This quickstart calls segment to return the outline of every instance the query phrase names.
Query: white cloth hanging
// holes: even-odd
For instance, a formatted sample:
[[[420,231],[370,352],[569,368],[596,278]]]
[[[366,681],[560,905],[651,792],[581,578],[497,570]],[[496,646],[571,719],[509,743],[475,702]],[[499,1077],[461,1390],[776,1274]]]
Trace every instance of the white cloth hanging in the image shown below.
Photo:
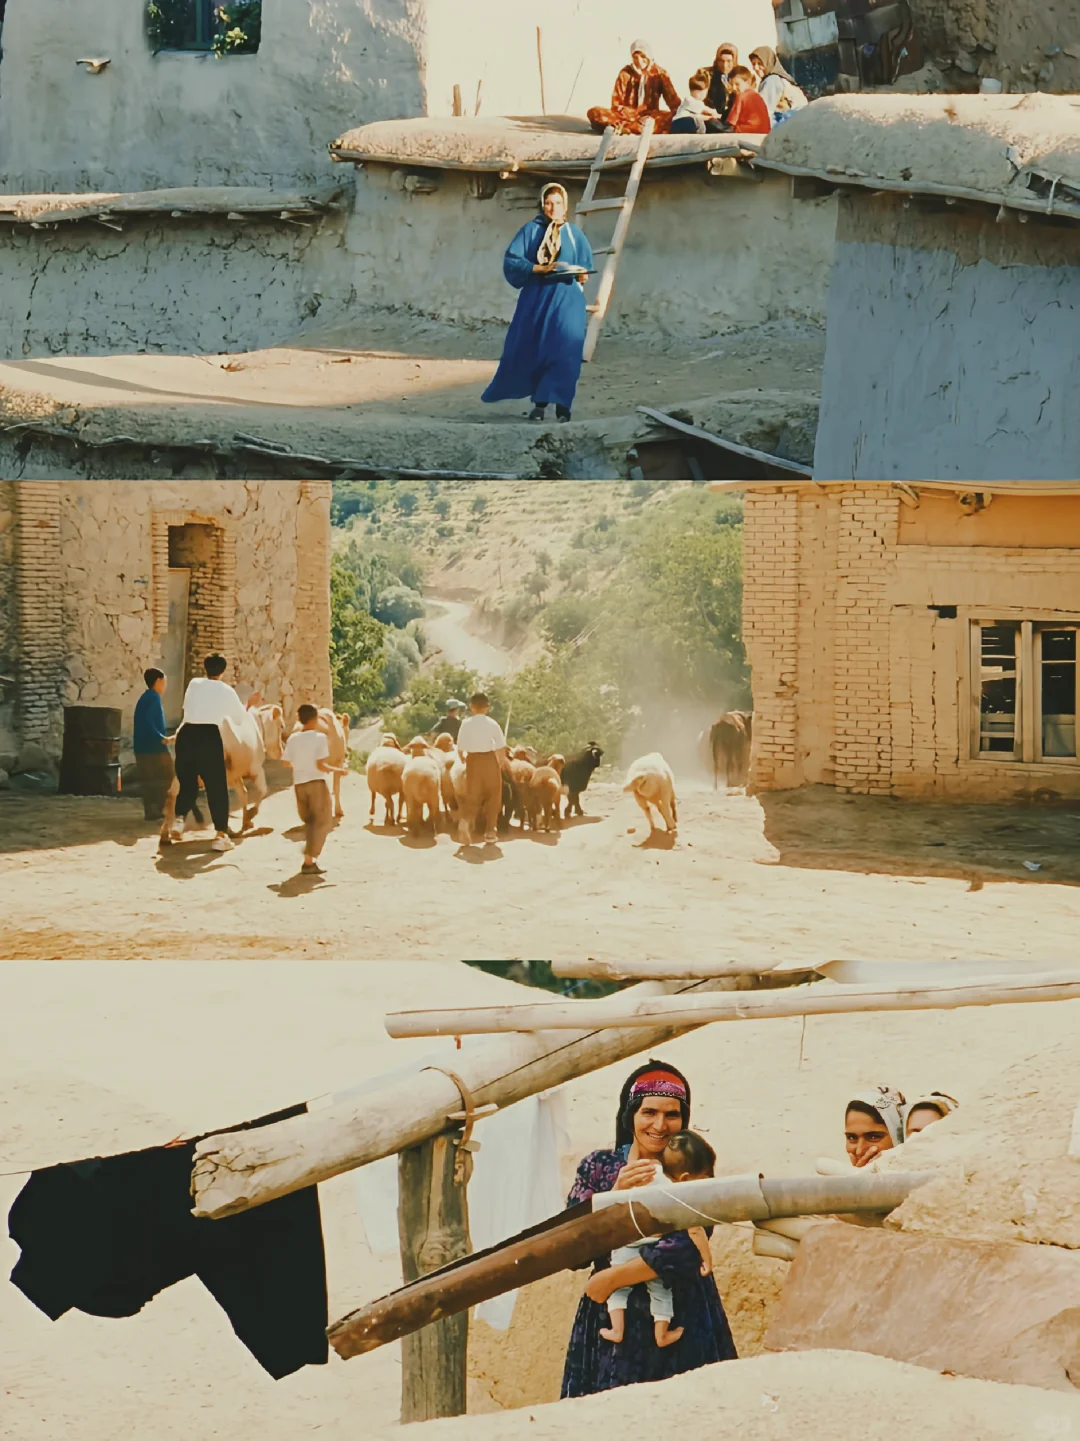
[[[565,1205],[560,1172],[560,1155],[569,1148],[561,1091],[552,1091],[526,1099],[476,1122],[473,1133],[481,1148],[474,1155],[474,1168],[468,1191],[469,1227],[474,1250],[484,1250],[560,1212]],[[389,1157],[358,1169],[354,1174],[354,1194],[370,1248],[376,1254],[396,1254],[399,1250],[397,1218],[397,1158]],[[477,1307],[475,1315],[499,1331],[510,1326],[517,1292],[490,1299]]]

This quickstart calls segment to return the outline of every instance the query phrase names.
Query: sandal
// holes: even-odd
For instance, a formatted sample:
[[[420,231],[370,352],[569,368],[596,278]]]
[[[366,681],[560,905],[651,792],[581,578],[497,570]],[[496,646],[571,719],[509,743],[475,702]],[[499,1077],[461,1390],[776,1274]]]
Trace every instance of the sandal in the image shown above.
[[[546,418],[547,405],[534,404],[533,408],[528,414],[527,419],[532,422],[544,422]]]

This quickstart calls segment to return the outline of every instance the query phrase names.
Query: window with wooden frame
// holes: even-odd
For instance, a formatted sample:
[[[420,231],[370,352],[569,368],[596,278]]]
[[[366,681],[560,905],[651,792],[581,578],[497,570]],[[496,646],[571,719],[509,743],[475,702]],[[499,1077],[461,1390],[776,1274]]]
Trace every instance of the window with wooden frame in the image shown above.
[[[1077,715],[1080,699],[1080,666],[1078,662],[1078,637],[1080,621],[1056,622],[1022,620],[981,620],[971,624],[971,706],[972,758],[1029,763],[1077,763]]]
[[[146,11],[147,34],[151,48],[155,53],[163,51],[213,52],[219,56],[256,53],[261,40],[262,0],[202,0],[148,0]]]

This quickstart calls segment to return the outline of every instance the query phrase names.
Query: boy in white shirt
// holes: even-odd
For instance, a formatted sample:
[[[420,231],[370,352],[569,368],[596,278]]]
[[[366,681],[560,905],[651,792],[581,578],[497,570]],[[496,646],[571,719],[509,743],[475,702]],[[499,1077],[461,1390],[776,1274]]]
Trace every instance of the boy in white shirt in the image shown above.
[[[490,704],[486,694],[478,693],[470,698],[470,715],[461,723],[457,743],[458,751],[466,759],[465,800],[459,834],[461,844],[470,846],[474,833],[482,831],[484,842],[488,845],[497,841],[496,825],[502,804],[502,772],[509,764],[507,743],[501,727],[489,714]]]
[[[283,749],[282,760],[293,769],[294,791],[298,814],[305,827],[305,851],[301,870],[302,874],[324,874],[317,862],[333,822],[329,776],[335,773],[347,774],[347,767],[334,767],[329,760],[329,744],[327,734],[318,726],[319,716],[316,706],[304,704],[298,708],[298,716],[302,729],[290,735]]]

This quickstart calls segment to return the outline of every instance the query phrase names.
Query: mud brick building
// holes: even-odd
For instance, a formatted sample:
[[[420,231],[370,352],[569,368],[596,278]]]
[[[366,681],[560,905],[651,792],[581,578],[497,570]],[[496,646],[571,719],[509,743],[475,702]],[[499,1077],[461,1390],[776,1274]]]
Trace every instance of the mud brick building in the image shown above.
[[[922,484],[854,483],[750,486],[745,499],[744,634],[753,680],[755,723],[751,784],[758,792],[824,783],[846,792],[970,801],[1039,800],[1080,797],[1077,721],[1080,617],[1080,483],[967,484],[935,482]]]
[[[184,687],[208,651],[221,650],[230,660],[230,678],[244,696],[256,690],[284,706],[290,718],[303,699],[330,704],[329,635],[330,485],[323,481],[224,482],[196,481],[155,482],[1,481],[0,503],[0,767],[10,769],[31,744],[53,757],[59,753],[65,704],[121,707],[127,735],[146,666],[158,666],[167,674],[166,714],[177,721]]]

